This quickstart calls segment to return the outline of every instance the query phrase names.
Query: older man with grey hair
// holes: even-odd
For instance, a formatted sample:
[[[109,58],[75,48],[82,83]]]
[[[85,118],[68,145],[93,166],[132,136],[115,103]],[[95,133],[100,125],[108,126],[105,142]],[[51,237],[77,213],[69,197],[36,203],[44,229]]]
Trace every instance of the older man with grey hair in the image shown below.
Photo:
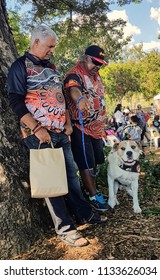
[[[77,167],[74,161],[69,140],[69,136],[72,132],[72,128],[68,112],[66,108],[65,100],[63,95],[60,74],[55,65],[51,63],[50,58],[52,55],[58,39],[54,31],[45,25],[40,25],[33,30],[30,42],[30,50],[21,57],[16,60],[12,65],[9,71],[8,80],[9,101],[11,107],[20,120],[25,145],[30,149],[37,149],[40,142],[43,149],[50,146],[51,140],[55,147],[62,147],[63,149],[66,165],[69,192],[66,196],[46,198],[46,202],[54,223],[56,233],[62,241],[70,245],[79,247],[88,245],[89,241],[80,234],[77,230],[69,213],[68,208],[75,218],[77,223],[82,224],[86,223],[93,224],[101,223],[105,222],[107,218],[98,214],[93,213],[89,203],[84,198],[81,192],[79,180],[77,174]]]

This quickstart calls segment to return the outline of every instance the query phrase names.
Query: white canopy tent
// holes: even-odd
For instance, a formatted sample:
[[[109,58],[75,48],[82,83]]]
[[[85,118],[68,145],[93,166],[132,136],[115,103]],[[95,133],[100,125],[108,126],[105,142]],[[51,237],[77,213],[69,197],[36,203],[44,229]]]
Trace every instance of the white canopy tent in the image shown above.
[[[154,96],[154,98],[152,99],[156,100],[160,99],[160,92],[158,95]]]
[[[155,113],[160,114],[160,93],[157,95],[153,97],[155,98],[153,98],[157,111],[157,112]]]

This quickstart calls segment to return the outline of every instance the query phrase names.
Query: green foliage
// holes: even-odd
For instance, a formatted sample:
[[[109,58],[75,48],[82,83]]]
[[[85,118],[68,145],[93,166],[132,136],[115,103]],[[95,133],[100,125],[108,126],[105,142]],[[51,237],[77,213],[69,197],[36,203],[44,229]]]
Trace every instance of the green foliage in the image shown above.
[[[53,61],[61,72],[63,78],[66,72],[71,68],[84,52],[85,48],[91,44],[97,44],[104,48],[106,55],[106,60],[110,61],[109,66],[100,70],[105,87],[107,104],[110,104],[109,108],[111,112],[113,101],[117,102],[125,97],[129,98],[136,94],[138,95],[142,93],[147,100],[160,92],[160,54],[157,50],[146,54],[142,49],[142,45],[122,52],[122,48],[127,45],[130,38],[123,39],[123,29],[126,23],[121,19],[112,21],[108,20],[107,13],[110,9],[111,3],[116,2],[121,6],[126,4],[135,3],[139,3],[142,1],[106,1],[100,0],[96,1],[92,0],[88,1],[60,1],[42,0],[40,1],[32,1],[32,8],[31,12],[21,16],[16,12],[9,12],[9,21],[18,51],[20,55],[29,48],[29,38],[27,34],[30,30],[33,23],[30,19],[34,20],[34,25],[38,23],[46,23],[52,26],[59,38],[59,42],[55,50]],[[16,5],[29,2],[24,0]]]
[[[100,170],[100,171],[96,179],[96,180],[97,185],[100,185],[106,187],[108,185],[107,180],[107,174],[108,160],[107,160],[109,152],[111,151],[111,147],[104,147],[105,162],[102,165],[101,163]]]
[[[137,63],[141,60],[146,56],[146,52],[143,51],[143,44],[141,44],[137,46],[133,46],[132,48],[128,49],[124,49],[124,50],[121,57],[121,61],[124,63],[128,62],[129,61],[133,63]]]
[[[159,185],[160,187],[160,162],[154,165],[153,176],[154,177],[156,181]]]
[[[87,46],[91,44],[98,44],[103,47],[106,53],[106,60],[117,60],[120,56],[123,47],[127,45],[130,38],[123,39],[123,30],[126,24],[126,22],[121,19],[111,21],[107,18],[107,14],[110,10],[110,6],[112,2],[101,0],[88,0],[84,1],[80,0],[66,1],[36,0],[38,1],[31,1],[31,11],[24,16],[26,20],[25,21],[19,18],[17,18],[15,22],[10,22],[13,32],[19,53],[28,47],[27,42],[25,42],[26,37],[23,38],[23,33],[19,31],[19,36],[14,30],[20,25],[25,30],[30,30],[30,27],[39,23],[45,23],[52,26],[59,37],[59,43],[55,51],[55,56],[54,61],[63,75],[71,67],[84,51]],[[116,1],[121,5],[138,2],[133,0],[131,1]],[[22,0],[17,2],[17,10],[21,3],[28,4],[28,0]]]
[[[112,116],[114,111],[117,104],[116,100],[114,100],[108,95],[106,91],[105,92],[105,97],[106,109],[106,113],[108,118]]]
[[[91,19],[86,19],[81,22],[80,23],[77,18],[76,23],[72,23],[72,31],[70,32],[68,28],[68,21],[53,24],[53,28],[56,32],[59,38],[59,42],[55,50],[55,54],[56,60],[61,62],[60,68],[61,72],[66,72],[72,65],[74,63],[80,58],[84,51],[89,45],[94,44],[100,45],[105,50],[106,56],[106,60],[112,59],[117,61],[117,58],[120,54],[123,46],[127,44],[129,39],[123,40],[119,44],[119,39],[122,39],[123,33],[123,32],[120,33],[116,28],[119,24],[119,28],[123,29],[125,23],[123,21],[114,23],[114,26],[110,23],[104,26],[103,24],[98,26],[94,25]],[[60,59],[63,55],[63,59],[62,61]],[[63,62],[65,60],[65,65]]]
[[[64,1],[54,0],[56,1],[48,0],[39,0],[35,1],[29,1],[32,3],[33,7],[35,10],[35,14],[42,18],[43,17],[47,14],[55,13],[55,15],[59,16],[63,16],[67,14],[67,13],[70,15],[74,13],[78,13],[82,15],[88,15],[94,17],[98,19],[104,14],[109,11],[110,4],[111,5],[116,3],[120,6],[133,3],[138,4],[142,2],[142,0],[115,0],[110,1],[100,0],[78,0]],[[23,4],[28,3],[28,0],[22,0],[18,2]]]
[[[29,48],[29,37],[24,31],[22,32],[20,28],[21,24],[23,21],[23,19],[17,12],[13,11],[9,11],[8,13],[8,17],[10,28],[11,26],[12,31],[16,46],[17,50],[20,56],[21,55]]]
[[[155,96],[156,95],[160,92],[160,52],[154,50],[146,54],[146,56],[142,59],[141,59],[139,63],[139,67],[141,71],[140,84],[141,82],[141,90],[143,93],[146,99],[148,99]]]
[[[118,63],[113,63],[111,64],[100,72],[108,95],[110,95],[111,99],[117,100],[122,99],[125,95],[129,93],[133,94],[138,91],[140,87],[139,82],[139,73],[137,69],[135,68],[133,63],[129,62],[125,63],[120,62]]]
[[[142,177],[143,193],[144,196],[151,196],[152,192],[152,188],[159,188],[160,191],[160,163],[153,164],[153,160],[155,159],[155,154],[151,152],[147,158],[141,159],[141,172],[144,173],[144,176]]]
[[[117,0],[117,4],[118,2],[119,6],[123,6],[124,5],[133,3],[138,4],[142,2],[142,0]]]
[[[160,162],[153,164],[153,160],[155,159],[155,154],[151,152],[150,153],[149,158],[144,158],[141,162],[141,171],[144,172],[144,175],[142,179],[141,183],[143,187],[142,197],[140,198],[144,199],[148,198],[152,199],[152,196],[156,193],[152,190],[157,189],[159,192],[160,190]],[[143,209],[143,214],[152,215],[159,215],[160,213],[160,208],[154,207],[151,208]]]
[[[148,214],[155,215],[159,215],[160,213],[160,209],[158,208],[152,208],[148,209],[145,209],[141,212],[144,214],[150,215]]]
[[[130,50],[124,52],[119,62],[110,64],[105,68],[100,71],[106,90],[106,94],[110,96],[111,100],[119,100],[127,96],[127,98],[131,97],[135,94],[140,94],[142,93],[146,100],[152,98],[160,92],[160,52],[154,50],[146,54],[142,49],[142,45],[138,47],[134,47]]]

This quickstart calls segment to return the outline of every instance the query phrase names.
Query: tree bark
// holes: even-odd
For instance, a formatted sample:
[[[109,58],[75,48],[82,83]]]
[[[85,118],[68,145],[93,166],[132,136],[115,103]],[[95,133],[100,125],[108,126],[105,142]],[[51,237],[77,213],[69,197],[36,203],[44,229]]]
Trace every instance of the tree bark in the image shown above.
[[[43,204],[43,200],[31,199],[29,184],[28,152],[22,142],[21,135],[19,129],[19,122],[17,118],[8,106],[7,89],[7,77],[8,69],[17,56],[17,52],[15,46],[11,30],[8,23],[5,0],[0,0],[0,79],[0,214],[0,259],[10,259],[15,255],[19,254],[28,249],[39,237],[43,235],[45,231],[51,222],[51,219],[46,208]]]

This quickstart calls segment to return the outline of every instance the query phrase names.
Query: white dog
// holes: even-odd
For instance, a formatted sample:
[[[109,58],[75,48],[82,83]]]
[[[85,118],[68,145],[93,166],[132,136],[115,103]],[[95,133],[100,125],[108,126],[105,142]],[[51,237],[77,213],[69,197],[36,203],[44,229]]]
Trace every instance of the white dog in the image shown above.
[[[123,141],[119,143],[115,143],[113,147],[113,149],[110,153],[108,157],[109,164],[108,165],[108,176],[109,196],[108,203],[113,209],[116,204],[118,205],[117,194],[120,185],[123,185],[126,190],[133,198],[133,208],[135,213],[140,213],[141,211],[138,200],[138,181],[140,168],[139,163],[139,157],[142,152],[140,148],[140,146],[137,142],[129,140],[125,141]]]

